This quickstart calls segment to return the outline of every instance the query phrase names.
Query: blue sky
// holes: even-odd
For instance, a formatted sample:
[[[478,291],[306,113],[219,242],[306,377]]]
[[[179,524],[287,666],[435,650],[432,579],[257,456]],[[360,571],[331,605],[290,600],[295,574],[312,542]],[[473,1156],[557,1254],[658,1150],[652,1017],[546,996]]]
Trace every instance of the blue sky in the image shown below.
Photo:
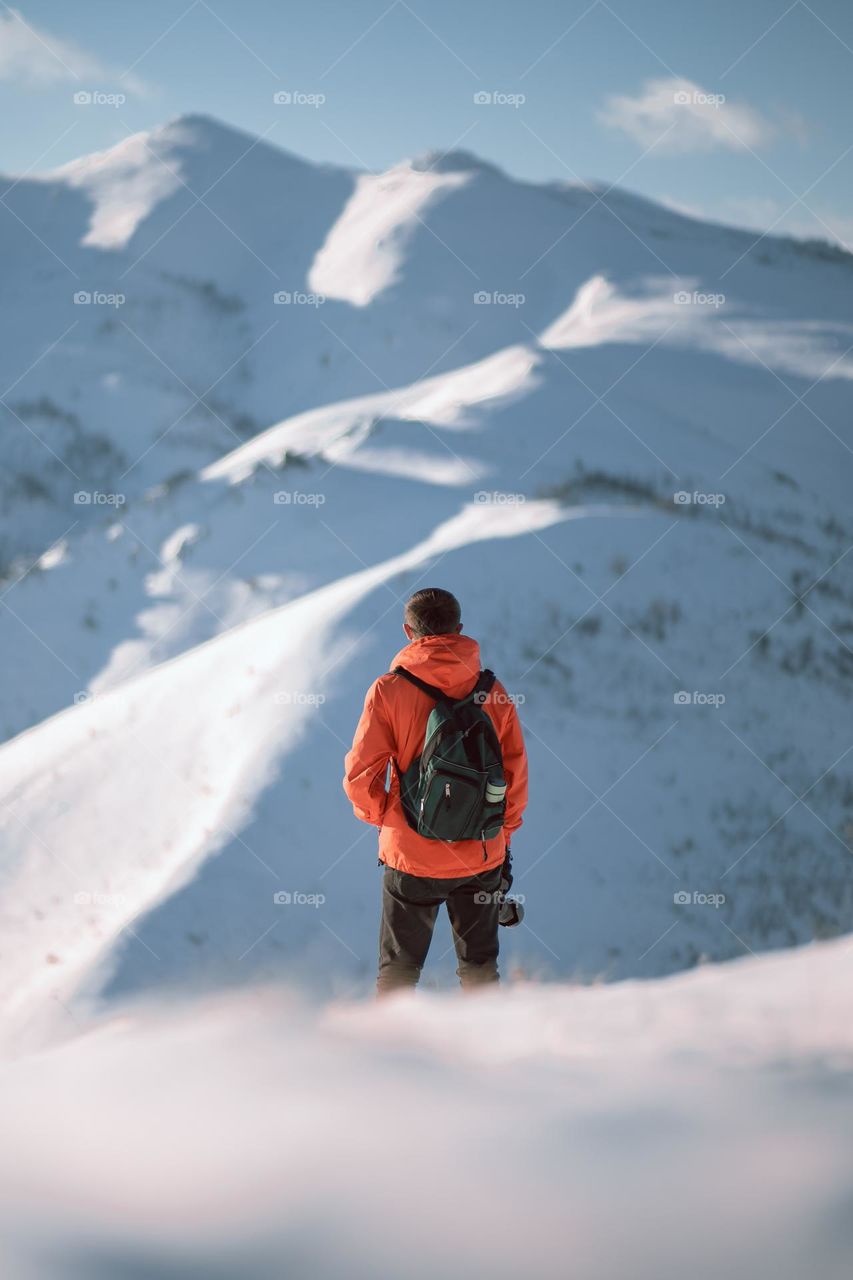
[[[98,0],[26,0],[16,10],[0,3],[0,110],[7,125],[0,155],[0,171],[38,172],[189,111],[211,114],[312,159],[379,169],[430,149],[465,148],[528,180],[589,178],[611,182],[705,215],[756,227],[853,241],[853,5],[843,0],[579,0]],[[124,96],[125,102],[74,103],[79,92]],[[308,98],[275,105],[275,92]]]

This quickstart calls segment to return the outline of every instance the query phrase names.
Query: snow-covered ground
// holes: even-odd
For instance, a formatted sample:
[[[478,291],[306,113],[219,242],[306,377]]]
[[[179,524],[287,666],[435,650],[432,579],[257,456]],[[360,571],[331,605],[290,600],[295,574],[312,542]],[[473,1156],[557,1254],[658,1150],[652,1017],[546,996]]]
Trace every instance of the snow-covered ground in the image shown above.
[[[725,1274],[756,1280],[845,1280],[850,1273],[853,1170],[850,1089],[853,1047],[849,941],[695,970],[660,982],[587,987],[521,985],[500,994],[406,996],[379,1006],[342,1002],[320,1009],[288,989],[272,987],[163,1008],[132,1008],[100,1024],[69,1027],[67,1042],[0,1067],[0,1179],[6,1275],[21,1279],[255,1280],[351,1276],[582,1276],[589,1280],[717,1280]]]
[[[853,258],[839,250],[714,226],[600,185],[522,184],[465,153],[417,158],[378,176],[313,165],[204,117],[187,117],[47,175],[10,180],[0,210],[0,263],[14,334],[3,346],[4,475],[0,481],[0,659],[9,674],[0,711],[0,1006],[4,1016],[1,1175],[12,1276],[271,1276],[348,1275],[470,1273],[614,1276],[774,1277],[849,1275],[849,942],[853,918],[851,383]],[[527,919],[502,939],[506,989],[473,1002],[454,998],[450,931],[439,927],[420,998],[371,1007],[378,899],[374,830],[356,825],[339,782],[364,691],[400,647],[402,601],[423,584],[454,589],[485,660],[518,698],[531,759],[531,806],[513,851]],[[419,1225],[417,1259],[397,1259]]]

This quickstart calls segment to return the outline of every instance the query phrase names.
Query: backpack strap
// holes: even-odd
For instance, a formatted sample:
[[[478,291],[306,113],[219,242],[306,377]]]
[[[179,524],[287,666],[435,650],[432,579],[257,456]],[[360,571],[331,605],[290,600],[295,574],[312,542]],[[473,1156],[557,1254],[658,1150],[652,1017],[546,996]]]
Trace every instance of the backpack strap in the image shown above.
[[[471,691],[461,699],[455,700],[456,705],[472,700],[479,702],[483,702],[494,684],[496,678],[494,672],[488,669],[481,671],[475,684]],[[398,666],[392,669],[392,673],[403,677],[429,696],[435,701],[450,701],[445,692],[422,680],[402,666]]]
[[[392,669],[392,674],[401,676],[430,697],[435,701],[447,701],[446,695],[443,691],[419,678],[402,666],[398,666]]]
[[[479,673],[478,679],[473,688],[463,701],[470,699],[477,703],[484,703],[496,680],[495,673],[489,669],[485,669]]]

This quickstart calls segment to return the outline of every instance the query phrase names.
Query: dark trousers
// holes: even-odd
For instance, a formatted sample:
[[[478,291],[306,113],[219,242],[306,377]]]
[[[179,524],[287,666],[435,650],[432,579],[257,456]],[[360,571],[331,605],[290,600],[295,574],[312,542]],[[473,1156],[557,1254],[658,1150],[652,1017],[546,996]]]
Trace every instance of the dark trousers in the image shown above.
[[[427,956],[439,908],[443,902],[447,905],[458,964],[457,973],[464,989],[497,982],[499,894],[501,870],[499,866],[477,875],[447,879],[417,877],[386,867],[383,874],[379,966],[377,992],[381,994],[416,985]]]

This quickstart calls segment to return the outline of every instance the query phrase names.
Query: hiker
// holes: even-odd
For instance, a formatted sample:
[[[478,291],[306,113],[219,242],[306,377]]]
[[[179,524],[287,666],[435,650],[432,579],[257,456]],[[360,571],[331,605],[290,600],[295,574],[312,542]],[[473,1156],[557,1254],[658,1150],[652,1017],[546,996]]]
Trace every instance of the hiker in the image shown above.
[[[344,788],[358,819],[379,827],[379,863],[384,865],[377,992],[381,995],[416,986],[427,955],[440,905],[445,902],[451,923],[461,985],[468,990],[498,981],[498,923],[518,923],[521,908],[504,898],[511,881],[510,839],[520,825],[527,800],[527,759],[518,713],[506,690],[491,672],[481,672],[479,644],[462,632],[460,604],[448,590],[429,588],[416,591],[405,605],[403,629],[409,642],[396,656],[389,672],[379,677],[368,690],[352,746],[345,760]],[[428,726],[431,745],[425,751]],[[385,786],[390,763],[390,786]]]

